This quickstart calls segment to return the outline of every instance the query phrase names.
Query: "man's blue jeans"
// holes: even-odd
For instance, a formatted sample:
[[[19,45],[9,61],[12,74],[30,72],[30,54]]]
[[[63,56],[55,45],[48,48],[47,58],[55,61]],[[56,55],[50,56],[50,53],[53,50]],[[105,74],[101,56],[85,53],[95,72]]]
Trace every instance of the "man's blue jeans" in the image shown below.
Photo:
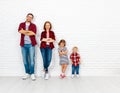
[[[40,48],[41,54],[42,54],[43,62],[44,69],[46,73],[48,72],[48,68],[51,62],[52,56],[52,50],[51,47],[50,49],[48,45],[46,48]]]
[[[79,65],[77,66],[72,65],[72,74],[75,74],[75,71],[78,76],[79,72]]]
[[[25,68],[25,72],[28,74],[34,74],[35,58],[35,47],[30,44],[25,44],[23,45],[25,46],[21,47],[23,59],[24,66]]]

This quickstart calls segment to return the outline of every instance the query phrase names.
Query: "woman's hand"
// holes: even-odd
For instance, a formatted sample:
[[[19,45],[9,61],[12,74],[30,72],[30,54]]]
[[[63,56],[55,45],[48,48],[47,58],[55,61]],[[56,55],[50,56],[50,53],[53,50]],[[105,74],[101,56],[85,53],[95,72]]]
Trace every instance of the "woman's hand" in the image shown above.
[[[51,38],[47,38],[47,41],[45,42],[49,43],[53,42],[56,41]]]
[[[42,41],[47,42],[47,38],[43,38]]]

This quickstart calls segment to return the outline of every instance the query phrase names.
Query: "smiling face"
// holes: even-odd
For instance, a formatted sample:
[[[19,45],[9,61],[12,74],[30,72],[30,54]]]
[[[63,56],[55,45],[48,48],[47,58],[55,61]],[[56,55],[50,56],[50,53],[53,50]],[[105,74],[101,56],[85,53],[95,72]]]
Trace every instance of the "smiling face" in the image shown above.
[[[26,22],[31,22],[33,19],[33,15],[29,14],[26,16]]]
[[[47,21],[44,23],[44,30],[47,31],[45,30],[50,31],[52,29],[52,25],[51,22]]]
[[[49,23],[46,23],[45,28],[46,30],[50,30],[51,27]]]
[[[61,47],[65,47],[66,45],[66,41],[62,39],[63,40],[59,40],[61,41],[57,44]]]
[[[60,47],[64,47],[65,45],[65,43],[61,42],[60,45]]]
[[[76,47],[73,48],[73,53],[77,53],[78,52],[78,48]]]

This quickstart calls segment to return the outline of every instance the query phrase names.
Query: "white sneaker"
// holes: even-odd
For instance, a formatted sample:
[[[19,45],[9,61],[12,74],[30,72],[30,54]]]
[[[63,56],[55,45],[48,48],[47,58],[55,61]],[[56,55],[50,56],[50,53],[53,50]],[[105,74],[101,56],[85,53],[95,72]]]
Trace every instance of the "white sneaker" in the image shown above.
[[[43,79],[48,80],[49,78],[49,74],[47,72],[45,75],[45,78]]]
[[[25,74],[22,78],[24,80],[28,79],[30,76],[29,74]]]
[[[34,82],[36,79],[34,74],[32,74],[31,77],[31,78]]]
[[[77,78],[78,78],[81,76],[77,75],[76,74]]]
[[[74,75],[72,75],[71,78],[74,78]]]

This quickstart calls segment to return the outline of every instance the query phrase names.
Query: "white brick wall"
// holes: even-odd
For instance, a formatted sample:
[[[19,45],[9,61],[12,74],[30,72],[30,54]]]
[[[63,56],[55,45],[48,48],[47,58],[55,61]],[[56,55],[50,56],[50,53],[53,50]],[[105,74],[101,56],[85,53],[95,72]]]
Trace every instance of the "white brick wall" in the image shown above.
[[[69,55],[71,51],[71,49],[74,45],[79,47],[79,49],[81,56],[81,60],[82,62],[80,72],[82,76],[113,76],[120,75],[120,14],[119,10],[120,8],[119,4],[119,0],[106,0],[98,0],[100,1],[92,0],[59,0],[61,1],[55,0],[28,0],[30,1],[24,0],[1,0],[0,3],[0,76],[19,76],[23,75],[24,71],[24,70],[19,42],[20,35],[17,31],[17,30],[19,23],[24,21],[25,17],[28,12],[32,12],[35,16],[34,23],[36,23],[38,30],[36,38],[39,44],[39,34],[41,33],[43,24],[47,19],[53,23],[53,29],[55,32],[57,39],[56,44],[55,42],[56,47],[54,50],[53,55],[53,59],[51,69],[51,75],[55,76],[60,74],[59,58],[57,52],[57,44],[61,38],[65,39],[67,42],[67,46],[69,50]],[[40,51],[37,45],[36,50],[36,74],[41,76],[42,72],[42,61]],[[69,65],[67,73],[69,76],[71,72],[71,68]]]

